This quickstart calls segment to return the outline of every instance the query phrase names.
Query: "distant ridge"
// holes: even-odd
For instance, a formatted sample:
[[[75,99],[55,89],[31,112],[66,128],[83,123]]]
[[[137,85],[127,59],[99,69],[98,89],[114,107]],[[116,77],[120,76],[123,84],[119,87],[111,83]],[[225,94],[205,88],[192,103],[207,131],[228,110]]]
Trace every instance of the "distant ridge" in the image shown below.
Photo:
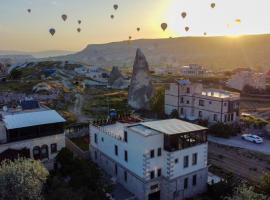
[[[35,58],[44,58],[51,57],[62,56],[74,53],[73,51],[59,50],[52,50],[36,52],[30,52],[18,51],[0,50],[0,56],[11,56],[9,55],[16,56],[20,55],[29,56],[33,56]]]
[[[89,45],[80,52],[66,56],[55,57],[54,60],[68,60],[103,66],[114,66],[114,65],[122,67],[128,66],[132,66],[136,51],[137,48],[142,49],[146,56],[150,66],[169,65],[181,66],[186,64],[195,63],[207,66],[212,69],[230,69],[238,67],[249,67],[259,69],[267,69],[270,65],[270,34],[266,34],[264,35],[248,35],[237,38],[232,38],[223,36],[215,37],[184,37],[168,39],[142,39],[129,42],[125,41],[102,44],[97,44]]]

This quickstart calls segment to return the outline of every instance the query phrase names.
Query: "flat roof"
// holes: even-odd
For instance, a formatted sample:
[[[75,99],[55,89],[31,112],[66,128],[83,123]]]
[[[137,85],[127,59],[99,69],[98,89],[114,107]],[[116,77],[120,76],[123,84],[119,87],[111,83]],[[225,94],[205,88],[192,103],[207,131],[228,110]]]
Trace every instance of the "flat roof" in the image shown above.
[[[140,125],[144,126],[153,130],[160,132],[164,134],[171,135],[185,133],[199,131],[203,130],[207,130],[207,128],[191,123],[184,121],[176,119],[169,119],[167,120],[160,120],[156,121],[144,122],[140,123]]]
[[[54,110],[38,110],[40,111],[26,112],[10,113],[3,116],[3,120],[7,129],[14,129],[27,127],[40,125],[58,123],[65,122],[66,120]]]

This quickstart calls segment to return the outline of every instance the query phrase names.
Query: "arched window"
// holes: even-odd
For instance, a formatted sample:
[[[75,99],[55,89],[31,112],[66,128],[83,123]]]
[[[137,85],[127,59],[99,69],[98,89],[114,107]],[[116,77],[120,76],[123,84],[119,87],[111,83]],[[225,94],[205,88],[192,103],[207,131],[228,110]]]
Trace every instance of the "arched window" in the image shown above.
[[[41,159],[49,158],[48,157],[48,145],[43,145],[41,148]]]
[[[35,160],[36,160],[40,159],[41,153],[41,151],[39,146],[35,146],[33,149],[33,156]]]

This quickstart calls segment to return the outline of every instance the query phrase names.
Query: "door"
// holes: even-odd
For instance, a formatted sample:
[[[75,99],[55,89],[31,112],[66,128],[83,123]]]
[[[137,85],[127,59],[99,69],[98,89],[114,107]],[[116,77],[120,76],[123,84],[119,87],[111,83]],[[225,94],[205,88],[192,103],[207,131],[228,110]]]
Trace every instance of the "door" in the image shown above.
[[[158,192],[155,192],[151,194],[148,195],[148,200],[160,200],[160,191],[156,191]]]

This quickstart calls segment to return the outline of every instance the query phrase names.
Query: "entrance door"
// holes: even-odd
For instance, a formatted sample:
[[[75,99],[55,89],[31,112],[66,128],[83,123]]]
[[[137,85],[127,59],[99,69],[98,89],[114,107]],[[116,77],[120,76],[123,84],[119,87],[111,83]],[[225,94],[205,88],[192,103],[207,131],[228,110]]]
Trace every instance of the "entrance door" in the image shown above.
[[[160,200],[160,191],[158,191],[154,193],[148,195],[148,200]]]

